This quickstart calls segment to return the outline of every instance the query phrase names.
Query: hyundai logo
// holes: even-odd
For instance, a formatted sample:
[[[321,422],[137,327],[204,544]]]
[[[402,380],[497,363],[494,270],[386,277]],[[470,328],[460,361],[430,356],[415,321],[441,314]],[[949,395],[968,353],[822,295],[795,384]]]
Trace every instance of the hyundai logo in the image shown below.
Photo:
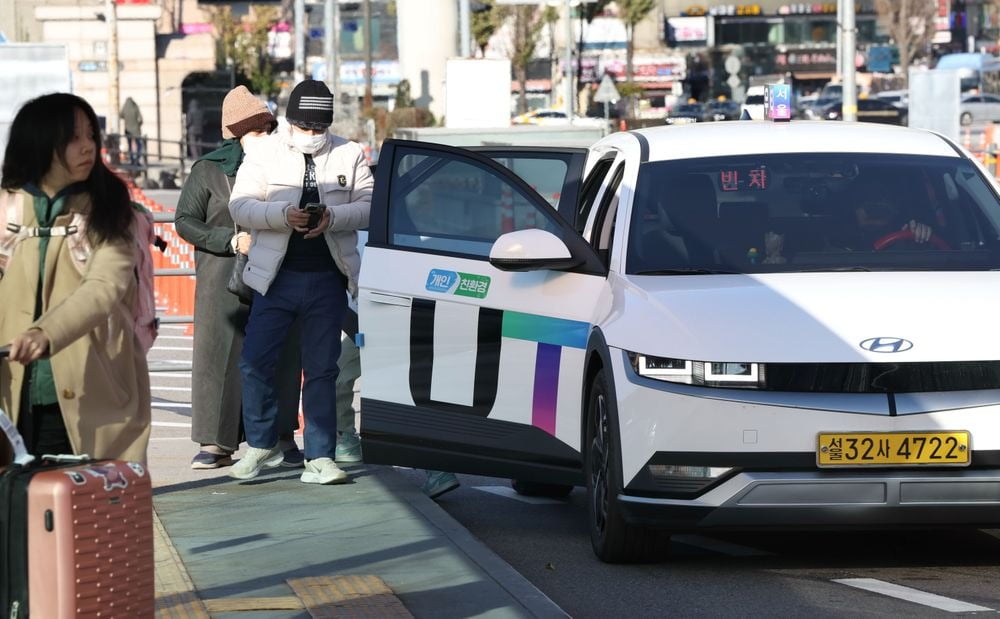
[[[860,347],[868,351],[878,353],[895,353],[909,350],[913,347],[913,343],[906,339],[893,337],[877,337],[866,339],[860,343]]]

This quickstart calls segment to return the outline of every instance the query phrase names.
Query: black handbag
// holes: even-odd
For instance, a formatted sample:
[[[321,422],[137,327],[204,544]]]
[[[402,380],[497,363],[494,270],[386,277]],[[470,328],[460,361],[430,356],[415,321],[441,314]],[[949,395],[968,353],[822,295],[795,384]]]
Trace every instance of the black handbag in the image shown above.
[[[233,261],[233,267],[227,285],[228,291],[236,295],[243,304],[249,305],[253,296],[253,289],[246,284],[243,279],[243,274],[248,262],[248,255],[237,251]]]

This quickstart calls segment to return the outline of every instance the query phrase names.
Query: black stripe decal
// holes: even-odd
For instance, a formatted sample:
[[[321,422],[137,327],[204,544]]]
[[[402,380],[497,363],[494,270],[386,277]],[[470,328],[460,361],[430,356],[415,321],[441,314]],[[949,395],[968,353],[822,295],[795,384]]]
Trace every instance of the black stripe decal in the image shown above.
[[[492,409],[497,396],[503,312],[497,309],[480,307],[478,319],[477,349],[472,406],[468,406],[432,400],[430,394],[434,355],[434,322],[436,301],[424,299],[414,299],[411,305],[410,346],[410,363],[409,378],[411,395],[416,406],[432,408],[443,411],[457,412],[486,417]]]

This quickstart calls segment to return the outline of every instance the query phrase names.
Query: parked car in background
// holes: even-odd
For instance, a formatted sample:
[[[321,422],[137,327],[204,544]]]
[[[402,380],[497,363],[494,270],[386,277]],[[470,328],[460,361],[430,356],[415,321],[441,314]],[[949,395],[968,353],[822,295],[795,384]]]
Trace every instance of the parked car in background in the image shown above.
[[[759,85],[748,88],[745,99],[741,106],[740,114],[741,118],[745,110],[752,120],[764,120],[764,100],[765,86]]]
[[[860,122],[866,122],[901,125],[907,125],[907,109],[900,108],[890,102],[875,98],[867,98],[857,100],[858,110],[856,119]],[[842,120],[842,102],[838,100],[818,110],[817,118],[825,120]]]
[[[817,97],[804,100],[800,98],[797,105],[795,117],[808,120],[822,120],[822,111],[833,103],[840,103],[840,97]]]
[[[734,120],[739,119],[741,112],[741,107],[739,103],[731,100],[723,101],[711,101],[706,105],[703,120],[707,122],[713,121]]]
[[[702,120],[705,114],[705,107],[700,103],[686,103],[678,106],[669,112],[665,120],[666,124],[678,124],[694,122],[698,122]]]
[[[516,116],[512,119],[512,124],[551,125],[562,125],[569,124],[565,111],[552,109],[536,109],[520,115]]]
[[[962,125],[969,125],[975,122],[985,122],[1000,121],[1000,96],[985,94],[980,94],[963,97],[961,104],[960,121]]]
[[[875,94],[874,97],[891,103],[897,107],[908,108],[908,90],[889,90],[880,92]]]

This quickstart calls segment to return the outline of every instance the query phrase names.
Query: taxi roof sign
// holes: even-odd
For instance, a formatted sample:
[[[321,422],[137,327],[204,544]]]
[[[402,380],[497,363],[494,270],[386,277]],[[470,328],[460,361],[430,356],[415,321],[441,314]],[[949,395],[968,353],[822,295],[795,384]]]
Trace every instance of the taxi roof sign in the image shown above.
[[[765,87],[764,100],[765,117],[775,121],[787,121],[791,120],[791,88],[789,84],[769,84]]]

